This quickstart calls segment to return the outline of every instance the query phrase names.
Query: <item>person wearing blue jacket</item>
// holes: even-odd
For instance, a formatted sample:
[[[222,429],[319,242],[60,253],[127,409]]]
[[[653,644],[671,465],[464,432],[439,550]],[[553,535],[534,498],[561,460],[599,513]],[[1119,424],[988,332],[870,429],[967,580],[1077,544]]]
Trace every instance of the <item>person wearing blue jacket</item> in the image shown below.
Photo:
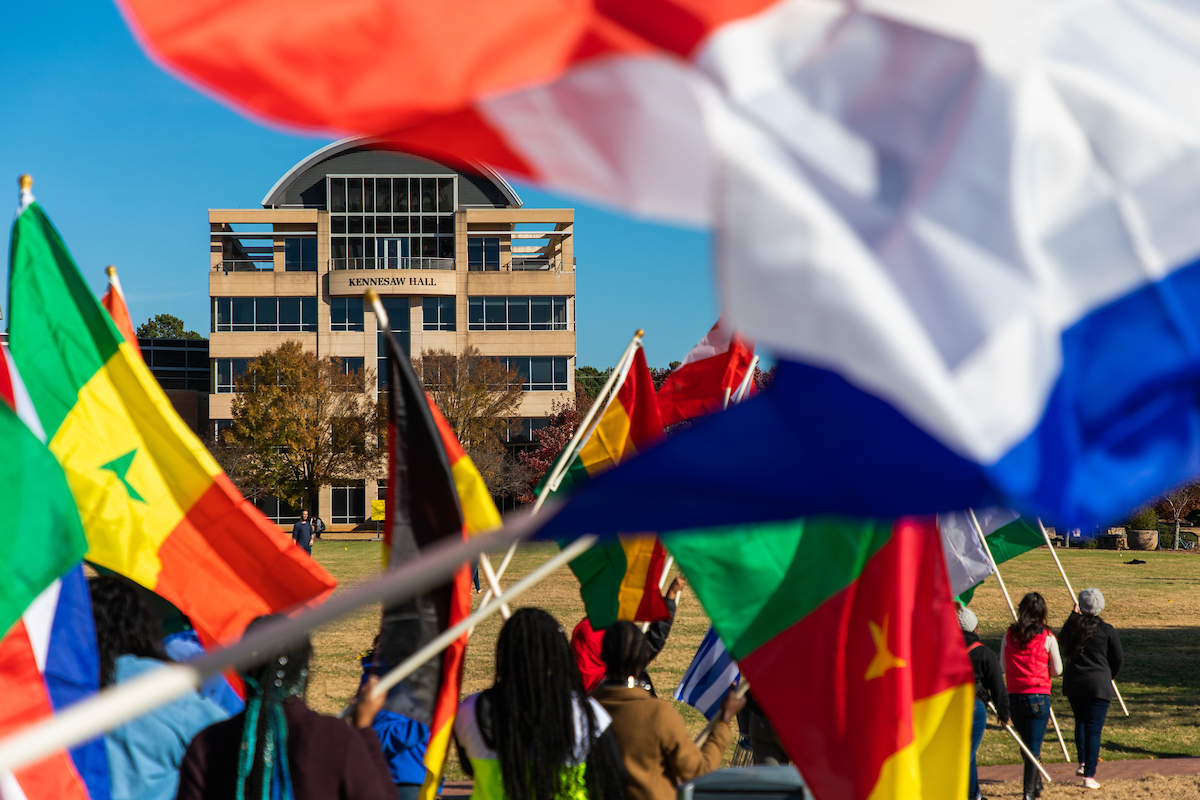
[[[396,785],[398,800],[416,800],[426,775],[424,761],[430,734],[430,727],[412,718],[384,709],[377,713],[372,726],[379,741],[393,781]],[[363,674],[360,688],[373,673],[374,651],[369,651],[360,657]]]

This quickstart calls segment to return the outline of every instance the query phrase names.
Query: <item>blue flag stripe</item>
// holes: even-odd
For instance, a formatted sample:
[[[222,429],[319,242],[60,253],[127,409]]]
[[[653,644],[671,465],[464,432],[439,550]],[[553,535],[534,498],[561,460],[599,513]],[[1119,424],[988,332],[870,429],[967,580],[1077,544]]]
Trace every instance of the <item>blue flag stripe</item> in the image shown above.
[[[739,679],[740,673],[736,663],[727,651],[711,625],[674,694],[674,698],[692,706],[710,719],[716,714],[731,685]]]

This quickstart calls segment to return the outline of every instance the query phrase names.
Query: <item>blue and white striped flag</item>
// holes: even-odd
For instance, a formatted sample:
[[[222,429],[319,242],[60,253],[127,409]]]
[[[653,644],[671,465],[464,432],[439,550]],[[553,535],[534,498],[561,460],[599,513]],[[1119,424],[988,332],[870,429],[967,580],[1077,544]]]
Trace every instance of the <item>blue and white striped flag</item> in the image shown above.
[[[732,685],[740,680],[740,672],[737,664],[728,652],[711,625],[674,694],[674,699],[684,702],[694,707],[710,720],[716,715],[722,701]]]

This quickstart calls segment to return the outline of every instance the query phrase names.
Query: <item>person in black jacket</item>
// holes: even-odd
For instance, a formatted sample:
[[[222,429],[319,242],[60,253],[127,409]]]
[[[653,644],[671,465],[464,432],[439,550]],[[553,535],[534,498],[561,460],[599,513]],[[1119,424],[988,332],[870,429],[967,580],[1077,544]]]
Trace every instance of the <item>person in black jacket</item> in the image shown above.
[[[1007,725],[1009,720],[1009,700],[997,655],[982,643],[977,634],[978,620],[975,614],[965,606],[960,604],[957,613],[959,624],[963,632],[964,641],[975,675],[975,699],[971,743],[970,778],[968,800],[975,800],[981,796],[978,784],[976,756],[986,726],[987,714],[987,702],[994,702],[1001,726]]]
[[[1089,588],[1079,593],[1076,611],[1072,612],[1062,630],[1060,638],[1065,662],[1063,692],[1070,702],[1075,718],[1075,740],[1080,763],[1076,774],[1083,776],[1086,788],[1099,788],[1095,776],[1099,755],[1101,733],[1114,692],[1112,682],[1123,665],[1123,654],[1118,634],[1113,627],[1098,616],[1106,604],[1099,589]]]

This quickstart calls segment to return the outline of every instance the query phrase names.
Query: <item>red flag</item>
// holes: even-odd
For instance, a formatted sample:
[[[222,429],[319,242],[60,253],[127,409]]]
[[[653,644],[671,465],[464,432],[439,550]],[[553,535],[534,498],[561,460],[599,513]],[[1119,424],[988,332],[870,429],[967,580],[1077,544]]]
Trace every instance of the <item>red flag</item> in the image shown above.
[[[705,415],[721,409],[726,397],[740,386],[753,358],[754,344],[735,334],[722,317],[707,334],[687,355],[680,366],[671,373],[657,392],[658,405],[664,426]],[[748,392],[753,392],[753,382]]]

